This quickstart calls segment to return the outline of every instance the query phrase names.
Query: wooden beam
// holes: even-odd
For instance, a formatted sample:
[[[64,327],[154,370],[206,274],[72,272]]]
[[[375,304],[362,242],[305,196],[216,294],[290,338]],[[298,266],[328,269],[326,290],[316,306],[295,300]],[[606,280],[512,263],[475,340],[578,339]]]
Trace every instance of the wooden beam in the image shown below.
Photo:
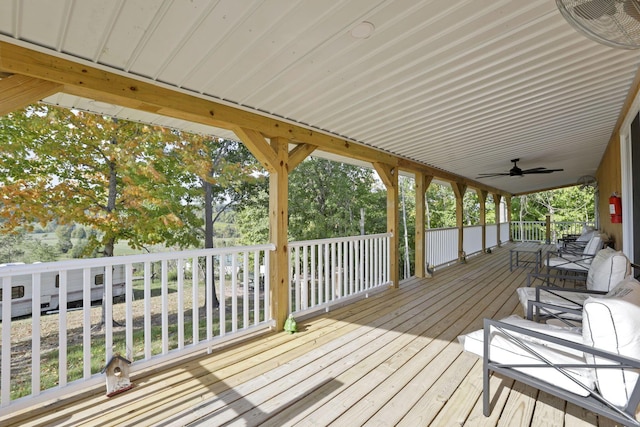
[[[469,187],[485,190],[490,193],[497,193],[505,196],[510,195],[510,193],[494,187],[489,186],[483,183],[469,179],[465,177],[437,168],[431,167],[408,159],[400,158],[398,160],[398,167],[403,170],[414,173],[422,173],[426,175],[430,175],[447,182],[463,184]]]
[[[288,140],[280,138],[273,138],[271,143],[276,159],[274,170],[269,173],[269,206],[270,240],[276,247],[275,251],[270,254],[270,293],[271,315],[275,322],[275,330],[279,331],[283,330],[285,321],[289,313],[288,300],[289,271],[288,258],[288,172],[287,168],[288,156]]]
[[[415,275],[418,277],[427,277],[425,236],[426,202],[425,200],[426,192],[434,176],[425,175],[422,173],[415,173],[415,204],[416,208],[415,225]]]
[[[299,144],[293,149],[289,153],[289,170],[290,172],[294,169],[305,159],[318,147],[310,144]]]
[[[328,152],[335,153],[371,162],[381,162],[396,165],[397,157],[384,151],[372,148],[356,142],[307,128],[285,121],[261,115],[248,110],[212,101],[195,94],[191,94],[150,81],[136,79],[100,68],[87,62],[80,63],[32,50],[5,42],[0,42],[0,72],[21,74],[64,85],[64,93],[88,98],[171,117],[232,130],[236,128],[253,129],[270,138],[281,137],[294,142],[303,142],[315,145]]]
[[[0,79],[0,117],[14,111],[20,109],[49,96],[61,91],[63,86],[58,84],[36,78],[20,75],[10,75]]]
[[[391,165],[380,163],[372,163],[381,179],[385,185],[387,192],[387,232],[391,233],[389,253],[390,269],[389,274],[393,287],[399,288],[399,248],[398,246],[399,204],[398,172],[397,168]]]
[[[446,171],[435,168],[407,159],[403,159],[385,151],[373,148],[354,141],[307,128],[294,123],[258,114],[252,111],[207,99],[200,95],[191,93],[152,81],[129,77],[123,72],[109,71],[86,61],[81,63],[0,41],[0,73],[7,75],[16,73],[55,83],[63,86],[60,91],[70,94],[175,118],[231,130],[239,129],[253,129],[268,138],[282,137],[292,142],[312,144],[323,151],[373,163],[383,163],[393,165],[412,172],[422,172],[446,181],[457,181],[473,187],[508,195],[503,191]]]
[[[278,159],[275,151],[266,139],[258,132],[252,129],[242,128],[238,127],[233,129],[234,132],[248,149],[267,171],[276,173],[278,170]]]

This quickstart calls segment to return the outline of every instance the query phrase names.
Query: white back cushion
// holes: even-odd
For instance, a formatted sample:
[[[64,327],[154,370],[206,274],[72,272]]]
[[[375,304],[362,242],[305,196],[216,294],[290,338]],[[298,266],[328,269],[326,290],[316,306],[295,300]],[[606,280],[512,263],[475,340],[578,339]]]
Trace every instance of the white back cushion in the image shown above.
[[[515,343],[500,331],[492,330],[491,337],[490,359],[495,362],[509,364],[528,364],[545,365],[539,359]],[[527,346],[553,363],[581,364],[585,363],[583,352],[556,345],[531,337],[509,331],[509,333],[526,342]],[[523,319],[517,316],[511,316],[501,321],[578,343],[582,343],[582,336],[578,328],[567,328],[543,324]],[[535,367],[530,368],[524,367],[515,369],[524,373],[544,380],[568,391],[584,396],[589,395],[588,391],[578,385],[552,367],[541,368]],[[465,350],[483,358],[483,351],[484,331],[482,329],[457,337]],[[570,370],[572,377],[590,389],[594,389],[595,385],[593,370],[586,368],[574,368]]]
[[[587,289],[591,290],[607,292],[624,279],[631,273],[630,261],[622,252],[618,252],[608,247],[598,251],[589,268],[586,284]]]
[[[589,241],[591,238],[596,232],[596,231],[593,227],[587,226],[583,226],[582,232],[580,236],[575,240],[580,241]]]
[[[583,253],[585,255],[595,255],[602,247],[602,238],[599,233],[595,233],[588,242],[585,247]]]
[[[614,353],[635,358],[640,358],[640,282],[628,277],[605,296],[588,298],[585,302],[583,313],[583,336],[585,345],[591,346]],[[630,394],[638,379],[638,372],[632,369],[595,369],[597,386],[604,398],[618,406],[623,407],[627,404]],[[605,359],[587,355],[587,360],[591,363],[607,364],[612,362]]]

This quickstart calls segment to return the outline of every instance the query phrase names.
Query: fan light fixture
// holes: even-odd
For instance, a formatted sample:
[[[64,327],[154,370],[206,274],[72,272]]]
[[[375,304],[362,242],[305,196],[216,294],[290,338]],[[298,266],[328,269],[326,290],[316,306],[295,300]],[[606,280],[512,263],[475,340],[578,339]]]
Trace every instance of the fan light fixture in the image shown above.
[[[582,34],[595,41],[613,48],[630,49],[640,49],[640,0],[555,0],[559,11],[571,26]]]
[[[365,39],[371,36],[375,29],[375,25],[370,22],[364,21],[359,24],[351,30],[352,37],[359,39]]]
[[[518,167],[516,163],[520,161],[520,159],[512,159],[513,166],[508,172],[500,173],[483,173],[475,179],[495,177],[501,176],[522,177],[529,174],[547,174],[555,172],[560,172],[565,169],[548,169],[544,167],[539,167],[527,169],[524,170]]]

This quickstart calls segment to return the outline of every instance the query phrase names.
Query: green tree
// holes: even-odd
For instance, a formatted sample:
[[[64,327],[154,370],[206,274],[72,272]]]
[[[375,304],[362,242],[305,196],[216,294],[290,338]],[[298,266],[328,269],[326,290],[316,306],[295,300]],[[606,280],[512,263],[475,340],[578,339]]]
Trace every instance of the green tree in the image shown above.
[[[123,239],[135,248],[164,241],[172,231],[179,230],[183,224],[174,212],[178,212],[181,205],[181,198],[170,193],[180,184],[168,186],[171,176],[163,173],[170,169],[166,164],[173,158],[161,155],[175,138],[172,133],[160,128],[47,106],[36,105],[0,118],[0,215],[4,220],[2,230],[7,231],[36,222],[44,224],[54,219],[60,224],[80,224],[100,231],[89,240],[89,251],[99,246],[103,255],[112,256],[115,243]]]
[[[456,218],[455,213],[456,205],[455,196],[450,186],[432,182],[427,191],[426,196],[427,210],[426,214],[427,228],[433,228],[456,227]]]
[[[512,202],[512,214],[514,219],[519,219],[523,221],[541,221],[545,219],[547,215],[551,215],[553,221],[565,221],[590,223],[594,222],[595,208],[595,192],[590,188],[583,189],[579,186],[558,189],[525,195],[514,198]]]
[[[291,240],[303,240],[354,235],[360,234],[360,220],[364,209],[364,230],[366,234],[382,232],[386,231],[386,196],[382,188],[376,184],[375,175],[372,170],[319,158],[309,158],[300,164],[289,176],[289,236]]]
[[[57,246],[59,251],[64,254],[68,253],[72,249],[73,245],[71,240],[71,236],[73,231],[73,225],[65,225],[63,224],[58,226],[56,229],[56,235],[58,239],[58,244]]]
[[[25,233],[23,229],[15,229],[12,233],[0,234],[0,264],[4,263],[21,262],[25,252],[23,246],[25,239]]]

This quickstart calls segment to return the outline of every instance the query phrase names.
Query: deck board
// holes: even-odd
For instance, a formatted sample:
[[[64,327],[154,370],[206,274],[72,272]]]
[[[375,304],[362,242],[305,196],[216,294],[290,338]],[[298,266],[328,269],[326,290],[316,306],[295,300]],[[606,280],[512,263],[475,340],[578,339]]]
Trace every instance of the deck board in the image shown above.
[[[462,352],[456,336],[482,327],[483,317],[501,318],[513,314],[523,314],[514,289],[526,283],[527,268],[509,271],[509,246],[494,250],[492,254],[469,258],[467,263],[439,270],[432,279],[408,279],[397,289],[391,289],[346,306],[300,321],[298,334],[271,333],[215,349],[210,355],[202,355],[133,376],[136,388],[112,398],[106,398],[102,389],[90,391],[72,399],[53,402],[0,419],[2,426],[84,425],[89,426],[133,425],[138,426],[228,425],[273,426],[313,425],[358,426],[422,425],[513,426],[543,425],[608,426],[613,424],[588,412],[517,382],[497,376],[491,377],[492,411],[490,418],[482,415],[482,365],[478,357]]]

